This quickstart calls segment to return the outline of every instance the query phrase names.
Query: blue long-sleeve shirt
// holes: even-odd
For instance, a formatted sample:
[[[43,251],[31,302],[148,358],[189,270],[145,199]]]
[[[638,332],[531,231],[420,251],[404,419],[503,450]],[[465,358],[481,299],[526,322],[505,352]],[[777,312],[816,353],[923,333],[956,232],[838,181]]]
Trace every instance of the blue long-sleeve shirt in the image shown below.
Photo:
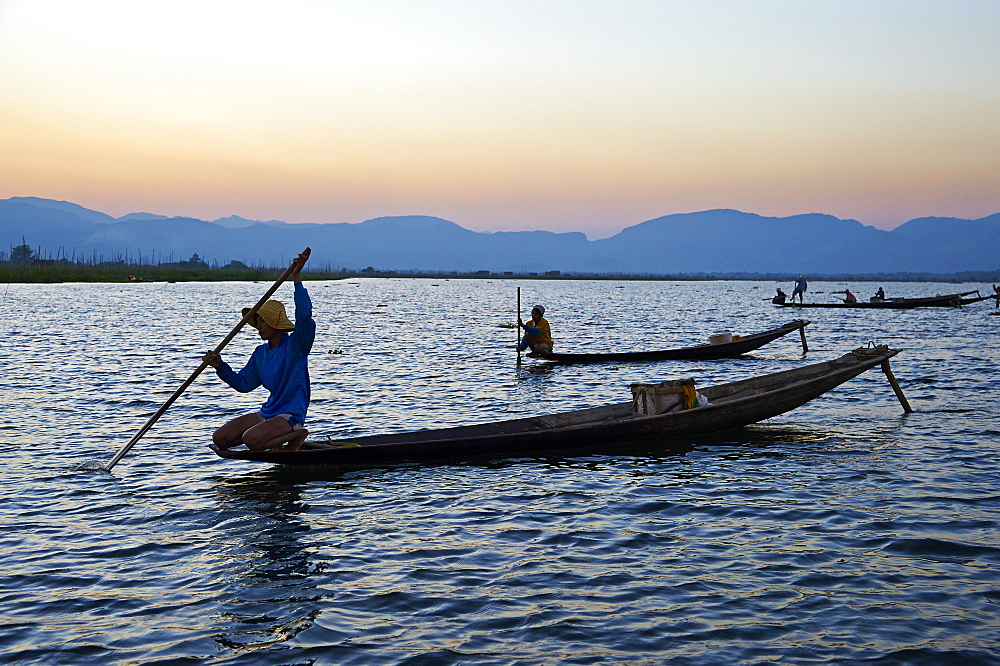
[[[316,324],[312,316],[312,303],[305,288],[300,281],[294,286],[295,324],[294,332],[285,335],[273,349],[267,341],[255,349],[245,367],[237,373],[224,361],[216,369],[217,375],[230,386],[241,393],[250,392],[262,385],[270,391],[270,396],[260,409],[261,416],[266,419],[282,414],[290,414],[300,423],[304,422],[310,398],[310,383],[308,369],[308,356],[315,338]]]

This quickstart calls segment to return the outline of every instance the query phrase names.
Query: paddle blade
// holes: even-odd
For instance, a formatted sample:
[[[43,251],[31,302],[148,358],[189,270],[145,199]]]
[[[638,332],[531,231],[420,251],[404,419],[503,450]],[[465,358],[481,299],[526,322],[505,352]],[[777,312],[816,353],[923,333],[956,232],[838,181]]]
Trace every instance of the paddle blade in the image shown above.
[[[87,460],[76,467],[76,471],[99,471],[110,472],[101,461],[95,460]]]

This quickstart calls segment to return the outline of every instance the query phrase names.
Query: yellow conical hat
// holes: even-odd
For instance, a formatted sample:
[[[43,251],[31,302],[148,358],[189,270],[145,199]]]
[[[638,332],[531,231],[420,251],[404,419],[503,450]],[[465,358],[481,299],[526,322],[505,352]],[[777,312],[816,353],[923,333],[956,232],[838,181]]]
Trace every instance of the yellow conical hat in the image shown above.
[[[260,316],[268,325],[277,330],[281,330],[290,331],[294,329],[294,325],[287,317],[284,306],[280,301],[274,300],[268,300],[258,309],[256,314]],[[244,317],[251,309],[245,307],[242,311]],[[253,320],[249,324],[254,325]]]

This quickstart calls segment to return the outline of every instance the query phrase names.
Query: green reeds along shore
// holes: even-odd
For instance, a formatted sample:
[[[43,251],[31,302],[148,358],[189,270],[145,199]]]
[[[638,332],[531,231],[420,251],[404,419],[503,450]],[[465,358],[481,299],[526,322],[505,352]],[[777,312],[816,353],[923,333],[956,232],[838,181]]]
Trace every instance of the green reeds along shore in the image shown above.
[[[220,266],[214,267],[204,264],[197,266],[130,264],[122,262],[75,263],[65,260],[49,260],[14,263],[5,260],[5,254],[0,252],[0,283],[102,283],[163,282],[272,281],[284,271],[283,267]],[[316,265],[308,266],[301,278],[306,281],[333,280],[370,277],[451,279],[582,280],[703,281],[722,280],[781,281],[783,276],[773,274],[735,275],[664,275],[586,274],[549,274],[478,271],[470,272],[448,271],[409,271],[377,270],[371,267],[360,270],[350,270],[340,267]],[[1000,282],[1000,272],[970,273],[941,275],[931,274],[904,274],[876,277],[879,282],[910,281],[939,282]],[[825,276],[816,279],[874,281],[872,276]]]
[[[0,282],[11,283],[93,283],[175,282],[256,281],[273,280],[283,269],[188,268],[119,265],[107,266],[66,265],[62,266],[19,265],[0,265]],[[347,276],[339,273],[335,274],[309,273],[302,276],[304,280],[319,280],[341,279]]]

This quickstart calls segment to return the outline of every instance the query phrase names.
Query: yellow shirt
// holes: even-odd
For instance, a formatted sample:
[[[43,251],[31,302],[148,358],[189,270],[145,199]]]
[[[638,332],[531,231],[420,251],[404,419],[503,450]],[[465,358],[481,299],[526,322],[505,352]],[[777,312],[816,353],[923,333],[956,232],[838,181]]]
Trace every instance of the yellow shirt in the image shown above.
[[[532,327],[538,329],[539,333],[538,335],[534,335],[535,343],[546,343],[551,349],[553,345],[550,326],[546,319],[542,318],[536,322],[532,320],[526,324],[526,327]],[[530,332],[526,331],[530,336]]]

